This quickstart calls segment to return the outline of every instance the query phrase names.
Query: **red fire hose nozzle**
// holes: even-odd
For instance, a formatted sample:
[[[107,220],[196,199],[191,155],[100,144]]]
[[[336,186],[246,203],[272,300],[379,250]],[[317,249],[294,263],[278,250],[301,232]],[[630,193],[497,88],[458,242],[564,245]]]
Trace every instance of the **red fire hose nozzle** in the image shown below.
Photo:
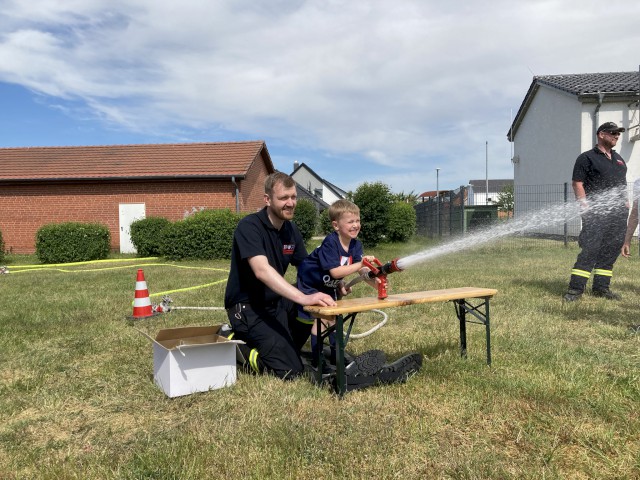
[[[379,278],[380,282],[378,284],[378,298],[383,299],[387,297],[387,286],[388,288],[387,275],[390,273],[402,271],[402,269],[398,267],[397,263],[399,259],[397,258],[384,264],[384,266],[377,258],[373,258],[376,265],[366,259],[362,261],[363,265],[369,268],[367,276],[371,279]]]

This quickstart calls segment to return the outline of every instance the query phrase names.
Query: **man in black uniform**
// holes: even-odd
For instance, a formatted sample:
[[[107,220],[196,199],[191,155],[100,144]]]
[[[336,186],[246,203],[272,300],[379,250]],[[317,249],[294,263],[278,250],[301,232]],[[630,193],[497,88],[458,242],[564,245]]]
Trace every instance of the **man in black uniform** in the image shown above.
[[[597,129],[597,143],[594,148],[581,154],[576,160],[573,172],[572,183],[576,200],[585,211],[582,216],[582,227],[578,242],[581,249],[571,273],[569,288],[563,299],[568,302],[578,300],[584,292],[588,280],[593,272],[592,295],[612,300],[619,300],[621,296],[609,289],[612,273],[612,268],[620,253],[624,240],[629,207],[628,203],[626,175],[627,167],[621,156],[613,149],[620,135],[625,129],[617,126],[614,122],[606,122]]]
[[[245,357],[252,369],[257,372],[268,371],[281,378],[294,378],[304,371],[299,354],[299,348],[291,334],[290,317],[295,316],[295,306],[292,302],[302,305],[334,306],[335,302],[330,296],[319,292],[311,295],[305,295],[283,278],[290,263],[297,267],[308,254],[301,233],[292,222],[297,200],[296,185],[292,178],[280,172],[269,176],[265,183],[265,206],[261,211],[244,217],[240,222],[234,234],[230,271],[225,294],[225,305],[235,338],[246,342]]]

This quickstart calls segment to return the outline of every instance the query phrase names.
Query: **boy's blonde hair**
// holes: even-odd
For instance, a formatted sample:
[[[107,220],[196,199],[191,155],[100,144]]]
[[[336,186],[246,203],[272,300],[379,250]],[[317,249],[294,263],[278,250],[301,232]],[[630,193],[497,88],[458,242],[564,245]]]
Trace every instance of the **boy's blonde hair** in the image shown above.
[[[328,213],[329,219],[332,221],[338,221],[341,216],[345,213],[352,213],[358,215],[360,214],[360,210],[358,206],[354,203],[350,201],[345,199],[341,199],[336,201],[329,206]]]

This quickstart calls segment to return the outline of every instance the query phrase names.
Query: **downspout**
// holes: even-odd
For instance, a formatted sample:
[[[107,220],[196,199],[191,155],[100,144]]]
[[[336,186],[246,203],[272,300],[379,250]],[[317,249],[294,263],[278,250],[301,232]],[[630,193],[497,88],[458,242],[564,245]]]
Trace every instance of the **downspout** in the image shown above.
[[[231,176],[231,181],[235,188],[236,208],[236,213],[240,213],[239,194],[239,187],[235,180],[235,176]]]
[[[599,91],[598,94],[598,104],[595,109],[594,114],[594,121],[592,129],[593,131],[593,138],[596,139],[597,137],[597,129],[600,122],[599,121],[599,111],[602,105],[605,94]],[[597,139],[596,142],[597,144]]]

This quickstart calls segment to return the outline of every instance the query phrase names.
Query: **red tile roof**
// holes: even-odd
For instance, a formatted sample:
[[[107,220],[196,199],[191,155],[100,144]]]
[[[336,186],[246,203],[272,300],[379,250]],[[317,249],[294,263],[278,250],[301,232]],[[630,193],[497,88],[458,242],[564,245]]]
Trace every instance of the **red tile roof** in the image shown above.
[[[269,171],[275,171],[264,141],[246,141],[240,142],[129,145],[42,147],[0,148],[0,182],[23,181],[104,180],[158,178],[181,178],[242,177],[246,174],[253,162],[260,159],[261,152]]]

